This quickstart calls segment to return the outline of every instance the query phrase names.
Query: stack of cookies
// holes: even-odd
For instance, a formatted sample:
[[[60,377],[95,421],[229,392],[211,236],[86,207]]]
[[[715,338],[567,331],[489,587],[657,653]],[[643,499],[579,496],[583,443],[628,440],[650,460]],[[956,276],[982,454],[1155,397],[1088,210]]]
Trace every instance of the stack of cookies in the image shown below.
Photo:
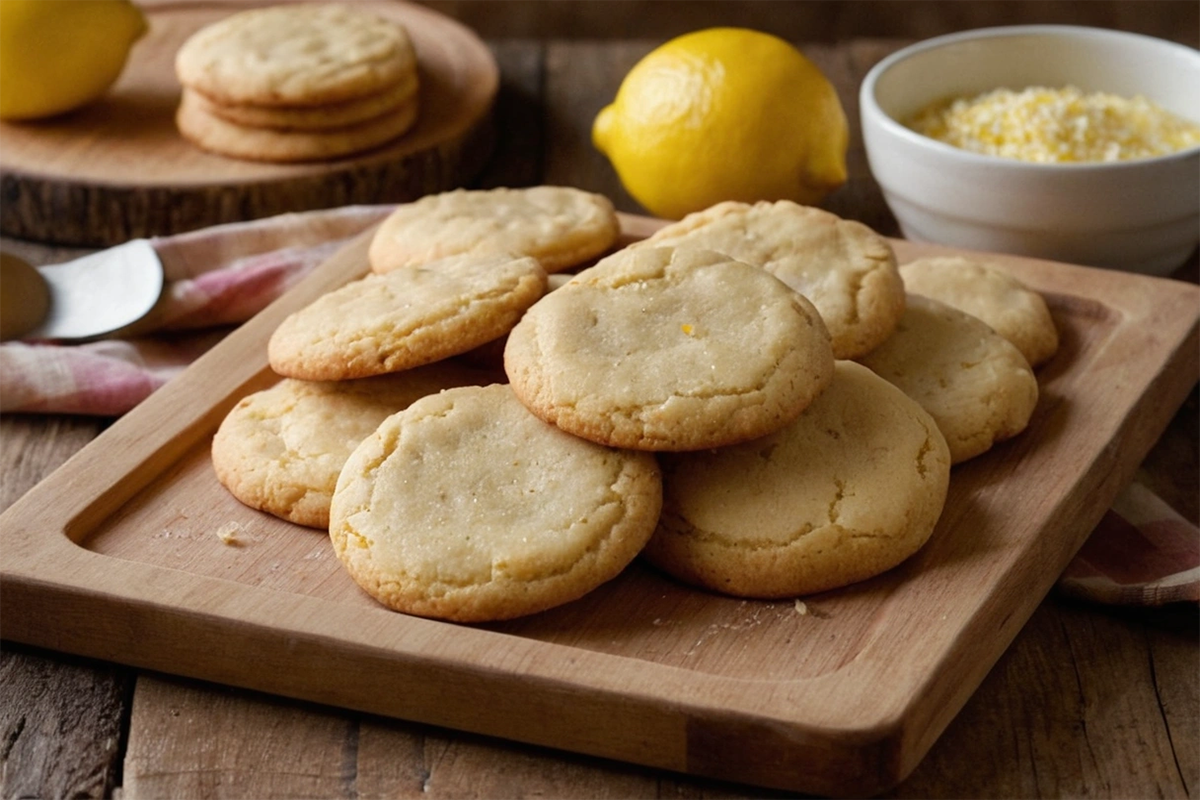
[[[333,159],[372,149],[400,137],[414,126],[419,114],[418,58],[404,25],[350,5],[294,4],[249,10],[232,15],[195,33],[177,52],[175,67],[183,91],[175,122],[183,136],[201,148],[225,156],[258,161],[293,162]]]
[[[615,576],[638,555],[677,580],[739,598],[797,597],[865,580],[906,562],[933,535],[946,499],[953,466],[1024,430],[1039,396],[1032,367],[1053,355],[1058,337],[1043,300],[997,267],[975,263],[914,262],[902,271],[887,240],[859,223],[792,203],[724,203],[665,227],[649,238],[620,249],[618,219],[607,198],[567,187],[446,192],[398,207],[377,229],[367,255],[371,271],[290,315],[271,336],[267,358],[282,382],[238,403],[213,439],[213,460],[219,479],[241,502],[300,524],[328,530],[335,555],[360,587],[384,605],[402,612],[464,622],[504,619],[537,612],[575,599]],[[486,370],[465,366],[462,356],[502,353]]]

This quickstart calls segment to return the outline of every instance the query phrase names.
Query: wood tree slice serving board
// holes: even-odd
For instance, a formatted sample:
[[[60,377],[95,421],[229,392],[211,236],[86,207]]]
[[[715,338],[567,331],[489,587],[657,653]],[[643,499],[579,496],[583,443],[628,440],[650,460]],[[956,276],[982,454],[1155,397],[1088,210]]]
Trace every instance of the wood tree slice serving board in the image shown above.
[[[686,588],[636,561],[618,578],[576,602],[523,619],[492,625],[457,625],[392,613],[360,592],[333,556],[326,536],[247,509],[216,483],[209,454],[212,433],[237,399],[276,380],[266,362],[266,340],[285,315],[366,271],[368,232],[115,424],[0,516],[0,625],[9,640],[330,704],[702,775],[797,791],[841,795],[870,795],[898,783],[914,768],[1044,597],[1200,377],[1200,288],[1179,282],[1013,257],[994,257],[1047,297],[1063,339],[1059,354],[1039,371],[1041,401],[1026,432],[954,470],[945,511],[927,547],[899,567],[871,581],[791,602],[745,601]],[[897,241],[901,259],[952,250]],[[625,215],[626,234],[642,237],[657,223]],[[218,534],[237,526],[232,544]]]
[[[392,143],[355,156],[305,164],[275,164],[238,160],[205,153],[180,137],[173,120],[181,90],[174,73],[174,56],[186,38],[201,28],[256,3],[207,2],[167,2],[144,5],[150,30],[134,47],[124,73],[109,94],[91,106],[51,120],[0,124],[0,229],[5,235],[57,244],[101,247],[118,244],[131,238],[165,235],[215,224],[299,211],[362,203],[402,202],[469,183],[492,154],[494,139],[492,108],[499,84],[499,70],[489,49],[467,28],[445,16],[411,3],[365,1],[360,5],[402,22],[411,34],[419,62],[421,116],[412,130]]]

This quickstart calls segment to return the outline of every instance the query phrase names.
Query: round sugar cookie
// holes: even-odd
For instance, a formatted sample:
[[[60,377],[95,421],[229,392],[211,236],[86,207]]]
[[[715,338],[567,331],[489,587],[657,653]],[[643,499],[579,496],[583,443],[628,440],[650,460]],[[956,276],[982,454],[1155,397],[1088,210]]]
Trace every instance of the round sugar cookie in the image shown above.
[[[1037,367],[1049,360],[1057,351],[1059,344],[1058,332],[1044,298],[998,265],[974,258],[950,256],[921,258],[901,265],[900,270],[907,291],[935,299],[981,319],[1016,347],[1033,367]]]
[[[715,252],[680,248],[642,248],[621,250],[580,273],[530,308],[509,335],[504,354],[505,371],[516,394],[535,414],[569,432],[606,445],[648,450],[690,450],[721,446],[764,435],[789,423],[822,391],[832,377],[833,358],[826,329],[811,303],[768,273]]]
[[[353,449],[387,417],[420,398],[451,387],[484,382],[482,374],[450,364],[436,364],[400,373],[355,381],[315,382],[284,379],[270,388],[245,396],[226,415],[214,436],[211,448],[212,464],[219,481],[238,500],[248,506],[301,525],[324,529],[328,527],[330,504],[338,475]]]
[[[529,306],[545,293],[548,277],[534,258],[510,255],[461,255],[380,275],[370,274],[328,293],[284,319],[268,341],[268,361],[280,375],[308,380],[343,380],[400,371],[460,354],[506,334]]]
[[[330,536],[336,554],[355,581],[378,602],[405,613],[465,622],[507,619],[534,613],[578,598],[620,573],[651,537],[661,508],[662,484],[653,455],[603,447],[566,434],[534,417],[518,402],[506,384],[454,389],[423,399],[387,419],[351,454],[338,480],[332,504]]]
[[[1032,369],[1017,348],[976,317],[930,298],[909,294],[906,312],[893,336],[859,361],[904,391],[932,415],[947,441],[953,463],[960,463],[989,450],[995,443],[1012,437],[1025,429],[1037,403],[1039,391]]]
[[[196,32],[178,50],[174,64],[179,82],[221,104],[267,106],[315,106],[361,98],[383,91],[417,70],[417,59],[410,37],[402,24],[350,4],[316,4],[294,3],[247,10],[231,15]]]
[[[729,595],[757,598],[791,597],[829,590],[873,577],[901,563],[925,544],[942,512],[949,484],[950,460],[946,443],[932,418],[914,401],[869,370],[853,362],[838,361],[832,383],[792,424],[769,436],[719,450],[661,455],[665,500],[659,526],[644,552],[648,561],[683,581]]]
[[[838,359],[852,359],[865,354],[886,339],[894,329],[904,309],[905,294],[893,251],[886,239],[859,222],[843,219],[826,211],[788,201],[748,203],[727,201],[684,217],[633,246],[687,246],[719,251],[735,259],[764,268],[810,300],[820,313],[830,333],[834,354]]]
[[[415,124],[418,116],[418,104],[415,96],[387,113],[354,125],[318,130],[293,129],[289,130],[240,125],[213,114],[203,106],[203,100],[195,93],[185,92],[176,113],[176,124],[181,135],[201,149],[220,155],[237,159],[283,163],[327,160],[357,154],[383,145],[403,135]]]
[[[187,102],[197,104],[203,112],[243,127],[285,130],[318,131],[343,128],[377,119],[410,103],[419,103],[418,96],[419,85],[417,74],[400,79],[394,86],[363,98],[317,106],[273,106],[227,105],[214,102],[196,91],[185,88],[182,94],[190,98]]]
[[[430,195],[398,207],[379,227],[369,247],[369,261],[374,272],[381,273],[461,253],[491,254],[504,251],[536,257],[548,273],[563,272],[607,251],[616,240],[620,229],[613,205],[605,196],[568,187],[537,186],[525,188],[501,188],[486,190],[461,189]]]

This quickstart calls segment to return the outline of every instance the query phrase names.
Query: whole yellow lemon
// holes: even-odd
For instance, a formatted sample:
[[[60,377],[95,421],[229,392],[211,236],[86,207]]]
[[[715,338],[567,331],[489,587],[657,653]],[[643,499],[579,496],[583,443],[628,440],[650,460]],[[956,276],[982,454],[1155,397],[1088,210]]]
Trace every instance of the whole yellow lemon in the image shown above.
[[[593,144],[609,159],[627,191],[652,214],[674,219],[723,201],[791,200],[811,206],[846,181],[847,119],[835,89],[821,71],[796,48],[776,36],[748,29],[724,27],[691,32],[661,45],[636,64],[623,81],[613,102],[598,113],[592,129]]]
[[[84,105],[103,95],[122,73],[133,43],[145,33],[147,25],[144,15],[130,0],[0,0],[0,119],[32,119],[52,116]]]

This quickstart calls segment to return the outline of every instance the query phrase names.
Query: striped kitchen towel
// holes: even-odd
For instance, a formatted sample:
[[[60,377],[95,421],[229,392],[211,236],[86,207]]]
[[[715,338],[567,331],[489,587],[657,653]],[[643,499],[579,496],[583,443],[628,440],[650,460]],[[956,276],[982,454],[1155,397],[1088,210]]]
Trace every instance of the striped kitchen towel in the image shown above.
[[[58,413],[115,416],[125,413],[221,339],[230,328],[246,320],[275,300],[351,239],[387,215],[395,206],[347,206],[338,209],[282,215],[264,220],[228,224],[151,240],[163,263],[165,282],[163,295],[153,312],[125,337],[71,345],[52,342],[7,342],[0,344],[0,412]]]

